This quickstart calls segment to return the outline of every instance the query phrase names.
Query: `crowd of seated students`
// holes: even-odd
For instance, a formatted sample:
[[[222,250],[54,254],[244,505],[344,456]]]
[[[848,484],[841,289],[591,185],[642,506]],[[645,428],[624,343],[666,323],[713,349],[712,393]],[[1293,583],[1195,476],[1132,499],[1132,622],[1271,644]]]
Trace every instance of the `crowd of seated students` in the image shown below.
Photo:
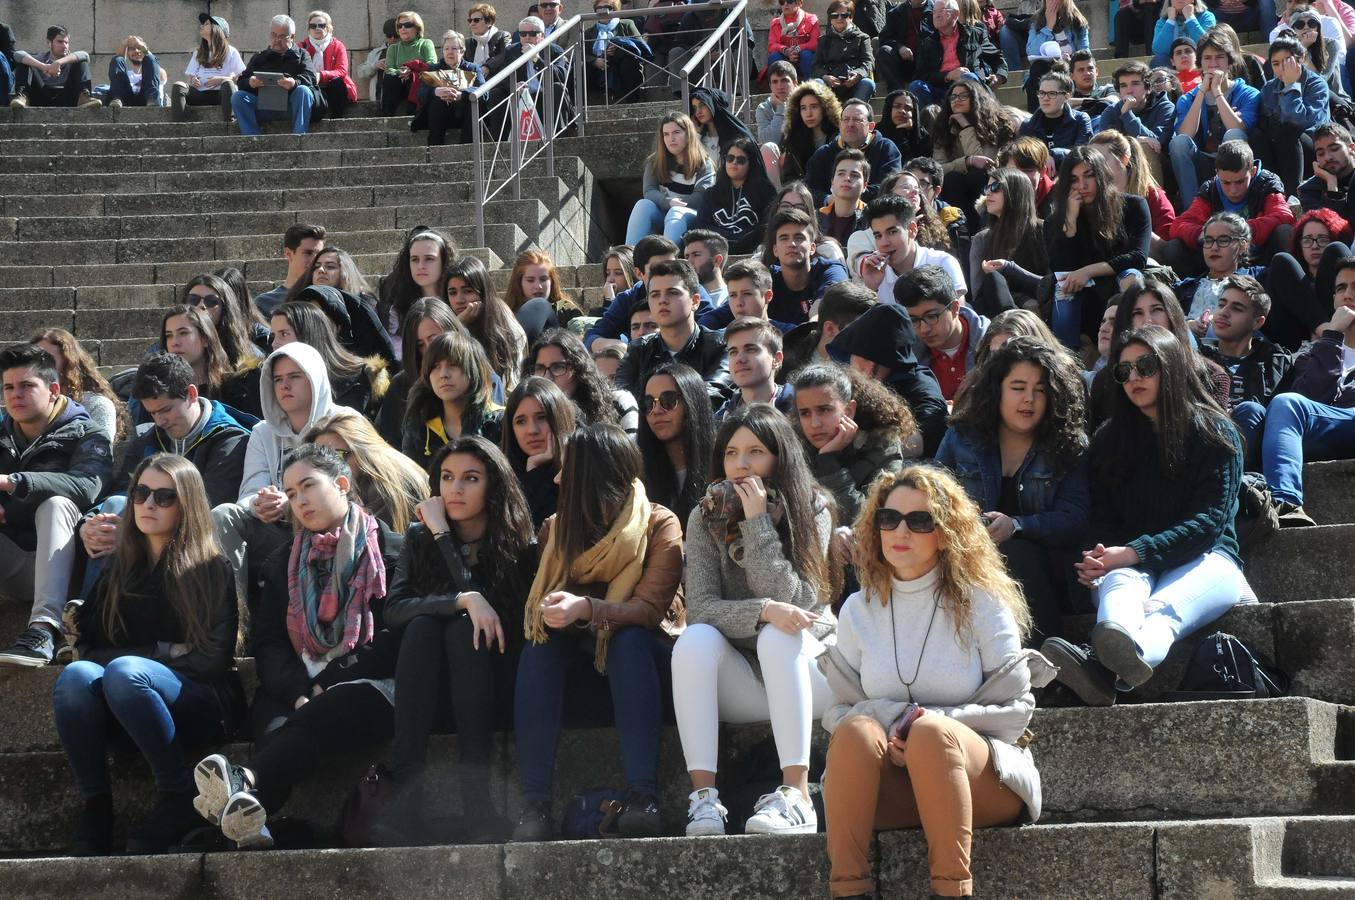
[[[384,843],[428,841],[429,737],[455,723],[467,840],[551,840],[557,748],[565,725],[615,725],[626,784],[616,828],[627,837],[665,833],[657,764],[662,723],[676,722],[691,786],[686,834],[719,835],[731,827],[718,784],[719,723],[770,722],[781,781],[735,827],[757,834],[827,830],[834,896],[870,894],[873,829],[923,826],[934,894],[969,895],[971,829],[1039,818],[1039,783],[1025,735],[1038,690],[1055,678],[1081,703],[1108,706],[1148,682],[1173,645],[1252,596],[1234,528],[1243,470],[1262,473],[1286,526],[1304,526],[1303,462],[1355,456],[1355,256],[1351,252],[1355,158],[1303,6],[1286,13],[1262,63],[1202,6],[1170,0],[1161,14],[1123,3],[1116,24],[1159,53],[1188,47],[1199,83],[1175,99],[1144,63],[1125,62],[1100,86],[1082,15],[1071,0],[1052,0],[1008,18],[995,43],[976,3],[902,3],[881,18],[879,76],[890,91],[877,124],[852,0],[833,0],[829,31],[792,0],[777,17],[770,97],[745,124],[716,90],[693,90],[691,107],[661,116],[620,244],[602,255],[602,300],[577,289],[543,249],[521,251],[500,294],[492,272],[432,226],[411,228],[379,285],[316,224],[294,224],[282,238],[286,280],[252,299],[237,272],[191,278],[136,373],[108,384],[72,335],[53,330],[0,352],[0,594],[33,610],[0,666],[40,666],[66,657],[62,603],[78,595],[73,664],[58,679],[53,708],[84,806],[74,845],[81,854],[111,850],[115,809],[103,757],[113,715],[152,767],[158,802],[127,840],[132,852],[165,851],[205,818],[241,849],[264,847],[293,787],[337,753],[392,741],[394,792],[377,828]],[[417,14],[400,13],[379,80],[391,113],[418,91],[404,72],[436,64]],[[447,34],[445,64],[476,73],[513,46],[481,3],[473,40]],[[513,729],[522,809],[506,809],[488,788],[493,732]],[[1040,68],[1032,114],[1004,106],[995,92],[1020,65],[1022,44]],[[816,718],[831,735],[821,812],[812,803],[808,761]],[[260,682],[248,717],[233,687],[232,654],[255,656]],[[296,52],[274,19],[275,52],[319,68],[326,37]],[[243,761],[212,752],[249,721],[254,750]],[[1089,644],[1068,640],[1064,616],[1095,615]],[[222,22],[206,20],[203,47],[216,53]],[[553,27],[561,6],[548,1],[533,26]]]

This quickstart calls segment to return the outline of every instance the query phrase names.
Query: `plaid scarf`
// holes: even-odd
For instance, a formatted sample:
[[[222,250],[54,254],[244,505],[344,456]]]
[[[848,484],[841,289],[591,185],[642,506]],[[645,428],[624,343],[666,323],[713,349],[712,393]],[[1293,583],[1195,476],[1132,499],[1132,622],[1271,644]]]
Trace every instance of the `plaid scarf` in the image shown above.
[[[375,630],[371,601],[386,594],[386,571],[380,552],[376,519],[354,504],[350,504],[347,516],[342,524],[329,532],[317,533],[302,529],[294,538],[288,570],[289,601],[287,615],[287,629],[292,644],[298,655],[324,662],[342,656],[371,641]]]
[[[744,548],[739,523],[745,518],[742,502],[732,482],[726,480],[711,484],[700,503],[703,518],[716,543],[737,563],[741,563],[744,556]],[[777,490],[767,486],[767,510],[774,527],[779,526],[784,516],[784,506]]]

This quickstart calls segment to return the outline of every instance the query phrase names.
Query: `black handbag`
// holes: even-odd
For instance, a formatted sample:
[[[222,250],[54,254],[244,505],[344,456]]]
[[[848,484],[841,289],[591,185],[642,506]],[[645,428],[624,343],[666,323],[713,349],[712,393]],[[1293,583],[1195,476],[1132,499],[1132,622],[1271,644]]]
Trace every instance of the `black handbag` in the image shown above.
[[[1284,673],[1262,662],[1246,644],[1233,635],[1219,631],[1208,636],[1198,645],[1182,679],[1179,689],[1166,694],[1165,699],[1172,702],[1234,699],[1262,699],[1286,696],[1289,690],[1289,679]]]
[[[392,783],[388,773],[382,765],[371,765],[346,799],[341,812],[339,829],[343,847],[358,848],[377,846],[376,834],[392,797]]]

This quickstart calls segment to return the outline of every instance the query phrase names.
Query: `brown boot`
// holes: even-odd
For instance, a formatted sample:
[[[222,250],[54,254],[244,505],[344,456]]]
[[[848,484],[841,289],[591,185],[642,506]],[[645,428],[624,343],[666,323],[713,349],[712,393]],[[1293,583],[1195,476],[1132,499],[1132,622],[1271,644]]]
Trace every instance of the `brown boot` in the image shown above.
[[[81,109],[98,109],[103,107],[102,101],[94,97],[87,91],[82,91],[77,102],[77,107]]]

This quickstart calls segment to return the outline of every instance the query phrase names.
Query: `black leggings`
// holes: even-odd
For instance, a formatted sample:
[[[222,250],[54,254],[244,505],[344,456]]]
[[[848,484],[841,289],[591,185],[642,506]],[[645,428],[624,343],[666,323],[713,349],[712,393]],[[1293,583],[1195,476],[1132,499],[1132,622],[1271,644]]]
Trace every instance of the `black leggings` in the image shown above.
[[[1122,59],[1132,55],[1130,51],[1131,42],[1143,44],[1147,53],[1151,53],[1151,46],[1160,8],[1156,3],[1149,2],[1141,5],[1119,9],[1115,14],[1114,20],[1115,42],[1115,56]]]
[[[457,141],[464,144],[473,142],[473,131],[469,100],[463,98],[451,103],[433,96],[427,102],[427,116],[429,136],[428,141],[429,146],[446,145],[448,130],[458,131]]]
[[[1066,571],[1071,571],[1073,552],[1056,550],[1034,540],[1015,536],[999,545],[1011,577],[1021,584],[1029,606],[1035,628],[1029,639],[1031,646],[1038,647],[1045,637],[1061,636],[1063,632],[1061,619],[1066,593]],[[1065,560],[1067,564],[1064,571],[1060,571],[1061,565]]]
[[[266,742],[245,765],[255,776],[256,795],[269,814],[275,813],[283,806],[292,788],[309,776],[324,769],[323,763],[339,755],[375,747],[388,740],[393,732],[394,712],[391,704],[380,690],[368,683],[348,683],[334,686],[292,712],[284,724],[266,738]]]
[[[976,312],[990,319],[1007,310],[1018,308],[1018,304],[1004,275],[996,271],[983,274],[974,293],[973,307]]]
[[[473,625],[468,614],[451,617],[417,616],[404,627],[396,677],[395,731],[392,755],[393,773],[404,782],[419,776],[426,765],[429,737],[443,720],[448,700],[458,739],[463,785],[487,797],[489,768],[495,728],[508,728],[512,721],[512,701],[518,653],[500,653],[498,648],[473,648]]]
[[[1262,162],[1263,166],[1276,174],[1283,182],[1286,193],[1291,196],[1297,193],[1298,184],[1302,181],[1315,156],[1312,136],[1301,128],[1272,121],[1268,121],[1251,130],[1250,135],[1256,158]]]
[[[1267,336],[1287,350],[1296,351],[1302,343],[1310,339],[1316,327],[1330,319],[1338,261],[1351,254],[1351,249],[1345,243],[1333,241],[1325,249],[1320,259],[1316,279],[1309,277],[1305,265],[1289,253],[1278,253],[1271,259],[1268,269],[1268,289],[1273,304],[1262,330]]]

